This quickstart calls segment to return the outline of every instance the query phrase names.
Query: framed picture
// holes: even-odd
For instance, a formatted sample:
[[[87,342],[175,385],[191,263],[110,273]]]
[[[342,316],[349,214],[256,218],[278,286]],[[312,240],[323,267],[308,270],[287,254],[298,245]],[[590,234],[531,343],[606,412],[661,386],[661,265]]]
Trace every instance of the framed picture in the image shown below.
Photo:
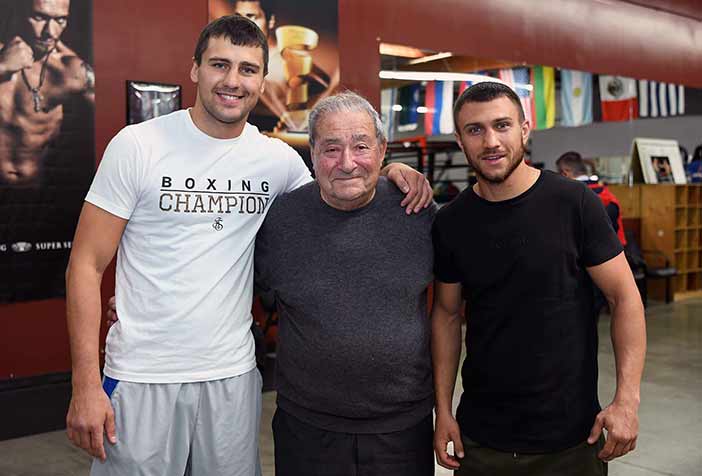
[[[181,109],[181,86],[177,85],[127,80],[127,124],[133,124],[138,123],[176,111]]]
[[[686,184],[686,179],[685,172],[677,140],[672,140],[641,138],[637,138],[633,140],[632,151],[632,166],[636,164],[637,170],[634,175],[639,175],[638,171],[639,169],[644,182],[650,184],[660,184],[665,183]]]

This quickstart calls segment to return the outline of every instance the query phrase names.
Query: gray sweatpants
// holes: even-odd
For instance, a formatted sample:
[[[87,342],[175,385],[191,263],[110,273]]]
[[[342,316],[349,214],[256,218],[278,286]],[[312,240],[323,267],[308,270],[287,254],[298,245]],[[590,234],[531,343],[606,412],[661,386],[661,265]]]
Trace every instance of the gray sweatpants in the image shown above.
[[[110,397],[115,413],[117,442],[114,446],[105,440],[107,459],[105,463],[93,460],[90,476],[257,476],[261,474],[258,453],[258,438],[261,407],[261,392],[262,380],[257,368],[243,375],[220,380],[179,384],[146,384],[106,379],[104,386]]]

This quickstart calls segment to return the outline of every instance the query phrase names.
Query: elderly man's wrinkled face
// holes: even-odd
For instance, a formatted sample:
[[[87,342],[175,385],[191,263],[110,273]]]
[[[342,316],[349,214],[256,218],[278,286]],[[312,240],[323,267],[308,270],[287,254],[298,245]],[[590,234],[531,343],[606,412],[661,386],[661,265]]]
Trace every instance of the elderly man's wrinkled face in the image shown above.
[[[378,140],[373,119],[366,111],[327,112],[319,121],[312,151],[313,165],[323,200],[334,208],[342,210],[352,210],[368,204],[373,198],[387,144]]]

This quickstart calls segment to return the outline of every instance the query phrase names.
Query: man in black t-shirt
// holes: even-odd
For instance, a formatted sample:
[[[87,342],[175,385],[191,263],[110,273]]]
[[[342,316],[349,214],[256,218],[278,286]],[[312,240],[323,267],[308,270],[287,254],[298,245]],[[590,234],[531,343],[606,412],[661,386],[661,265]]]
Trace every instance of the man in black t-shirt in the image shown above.
[[[638,406],[645,351],[645,328],[643,306],[621,246],[599,199],[583,184],[527,166],[523,159],[529,128],[518,98],[510,88],[494,81],[471,86],[458,98],[454,110],[457,140],[479,180],[438,213],[434,224],[435,272],[435,299],[432,320],[432,350],[436,396],[435,452],[439,463],[461,475],[602,475],[608,471],[605,463],[634,449],[638,432]],[[612,339],[616,354],[617,388],[613,402],[602,411],[597,398],[597,327],[592,311],[593,280],[604,293],[612,308]],[[466,359],[462,369],[463,393],[455,419],[451,405],[461,346],[461,298],[467,301]],[[455,456],[448,453],[447,443],[453,442]]]

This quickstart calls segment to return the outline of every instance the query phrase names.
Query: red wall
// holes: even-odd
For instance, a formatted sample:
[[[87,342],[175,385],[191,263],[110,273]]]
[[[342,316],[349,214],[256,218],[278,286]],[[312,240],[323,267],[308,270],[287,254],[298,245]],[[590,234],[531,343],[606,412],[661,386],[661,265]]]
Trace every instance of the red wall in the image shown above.
[[[387,42],[484,58],[539,64],[686,84],[702,88],[702,22],[676,13],[688,13],[694,10],[693,4],[699,5],[699,0],[639,0],[639,4],[616,0],[432,0],[339,0],[339,30],[341,74],[343,85],[366,95],[378,106],[380,97],[379,64],[378,42]]]
[[[94,51],[96,79],[96,157],[100,157],[112,136],[125,125],[126,105],[125,80],[130,79],[182,84],[183,88],[183,105],[188,106],[194,103],[195,91],[189,78],[189,73],[194,46],[200,31],[207,21],[207,0],[124,0],[114,1],[94,0]],[[0,380],[66,371],[70,370],[64,299],[0,305]],[[111,295],[114,283],[112,271],[108,271],[103,286],[105,297]]]

